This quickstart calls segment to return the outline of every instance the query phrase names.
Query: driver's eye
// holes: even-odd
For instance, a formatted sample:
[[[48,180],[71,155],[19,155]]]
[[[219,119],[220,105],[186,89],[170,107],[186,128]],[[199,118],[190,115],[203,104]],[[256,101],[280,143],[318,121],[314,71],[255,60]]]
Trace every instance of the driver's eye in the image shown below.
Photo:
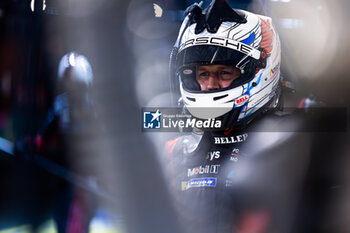
[[[209,76],[209,72],[200,72],[199,74],[199,78],[207,78]]]
[[[220,71],[220,72],[219,74],[221,79],[224,80],[229,80],[234,78],[233,73],[229,71]]]
[[[224,71],[220,71],[220,73],[218,74],[223,75],[230,75],[231,73],[232,72]]]

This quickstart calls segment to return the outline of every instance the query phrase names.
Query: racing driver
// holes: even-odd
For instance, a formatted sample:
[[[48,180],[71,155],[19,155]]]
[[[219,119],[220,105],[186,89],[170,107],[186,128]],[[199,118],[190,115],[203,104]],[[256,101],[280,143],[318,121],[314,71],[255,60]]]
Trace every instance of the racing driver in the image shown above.
[[[282,79],[280,71],[281,49],[279,37],[272,24],[271,18],[241,10],[233,10],[226,1],[214,0],[205,10],[196,2],[185,11],[186,17],[182,25],[170,58],[170,68],[173,91],[179,93],[184,108],[195,118],[202,119],[215,118],[222,122],[221,130],[205,130],[187,135],[168,141],[166,145],[172,179],[172,185],[176,207],[178,211],[183,232],[218,233],[234,232],[247,233],[285,232],[289,229],[293,213],[293,204],[302,173],[295,170],[301,171],[305,166],[305,156],[298,149],[307,147],[307,140],[286,132],[279,133],[273,130],[269,132],[259,130],[261,126],[278,121],[282,118],[276,114],[281,108],[281,100]]]

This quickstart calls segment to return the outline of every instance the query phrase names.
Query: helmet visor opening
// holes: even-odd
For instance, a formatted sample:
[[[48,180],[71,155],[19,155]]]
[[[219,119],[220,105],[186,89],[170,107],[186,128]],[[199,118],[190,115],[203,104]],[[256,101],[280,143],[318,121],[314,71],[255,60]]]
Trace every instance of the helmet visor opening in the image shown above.
[[[219,46],[206,46],[195,46],[185,49],[178,54],[176,62],[177,73],[182,83],[184,89],[188,91],[195,92],[214,92],[219,90],[228,89],[242,84],[247,82],[254,77],[257,60],[242,53],[231,49]],[[228,87],[218,89],[214,90],[201,90],[201,87],[197,80],[198,76],[197,72],[197,68],[201,66],[207,66],[210,65],[222,65],[240,69],[240,76],[236,78],[232,81]]]

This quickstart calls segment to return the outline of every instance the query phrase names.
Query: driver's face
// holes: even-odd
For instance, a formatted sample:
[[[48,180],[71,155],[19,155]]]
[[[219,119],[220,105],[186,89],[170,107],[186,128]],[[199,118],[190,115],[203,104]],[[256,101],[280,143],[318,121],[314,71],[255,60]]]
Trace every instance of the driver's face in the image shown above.
[[[237,68],[224,65],[205,65],[201,66],[197,66],[196,71],[196,78],[198,82],[200,85],[202,91],[212,90],[216,90],[228,87],[232,82],[233,81],[239,77],[240,77],[241,73],[239,69]]]

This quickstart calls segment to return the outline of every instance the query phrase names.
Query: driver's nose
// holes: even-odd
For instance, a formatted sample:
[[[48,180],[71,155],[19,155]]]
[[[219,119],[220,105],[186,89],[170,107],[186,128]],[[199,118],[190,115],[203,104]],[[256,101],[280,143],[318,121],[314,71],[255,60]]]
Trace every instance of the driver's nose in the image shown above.
[[[212,72],[211,71],[209,76],[207,88],[209,90],[215,90],[220,89],[219,81],[218,76],[216,73]]]

